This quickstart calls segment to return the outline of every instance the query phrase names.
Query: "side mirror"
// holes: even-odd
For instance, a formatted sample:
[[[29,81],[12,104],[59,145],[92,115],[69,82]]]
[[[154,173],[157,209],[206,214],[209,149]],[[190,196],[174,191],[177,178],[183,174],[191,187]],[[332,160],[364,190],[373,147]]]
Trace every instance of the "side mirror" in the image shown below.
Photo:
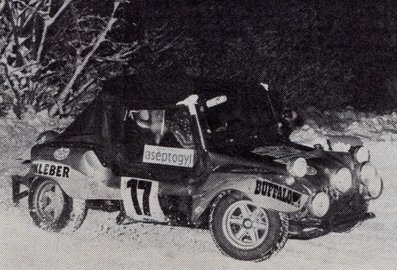
[[[269,84],[265,83],[260,83],[261,86],[267,91],[269,91]]]
[[[227,96],[223,95],[224,96],[218,96],[209,100],[206,101],[206,106],[209,108],[219,105],[226,102],[227,100]]]

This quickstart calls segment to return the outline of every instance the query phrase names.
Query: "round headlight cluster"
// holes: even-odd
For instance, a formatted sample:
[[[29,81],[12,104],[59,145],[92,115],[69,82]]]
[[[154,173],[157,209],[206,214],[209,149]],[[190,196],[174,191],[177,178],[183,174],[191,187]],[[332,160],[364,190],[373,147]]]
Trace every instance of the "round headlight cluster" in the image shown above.
[[[383,182],[379,175],[377,173],[376,168],[369,163],[365,163],[361,168],[360,173],[361,179],[367,188],[368,195],[372,198],[377,198],[381,195],[383,188]]]
[[[370,155],[369,150],[365,147],[361,147],[357,149],[354,154],[355,159],[360,163],[366,162],[370,160]]]
[[[330,181],[332,186],[339,190],[341,192],[345,192],[352,187],[352,175],[349,169],[347,168],[341,168],[336,174],[332,175]]]
[[[292,160],[287,163],[287,169],[290,174],[297,177],[301,177],[305,176],[308,170],[308,166],[306,160],[303,158],[299,158]]]
[[[330,205],[330,201],[329,197],[326,193],[322,192],[321,192],[317,194],[313,198],[310,209],[313,214],[318,217],[322,217],[328,212]]]

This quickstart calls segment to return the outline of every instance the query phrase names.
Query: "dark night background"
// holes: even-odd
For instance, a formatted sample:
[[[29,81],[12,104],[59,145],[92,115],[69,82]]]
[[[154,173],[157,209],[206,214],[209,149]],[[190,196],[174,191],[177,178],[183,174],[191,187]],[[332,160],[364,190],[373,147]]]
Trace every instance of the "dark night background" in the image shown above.
[[[397,47],[397,5],[393,0],[370,1],[283,1],[269,0],[265,1],[153,0],[133,0],[122,3],[116,14],[117,21],[96,53],[89,61],[65,100],[65,113],[76,108],[76,104],[88,103],[94,92],[80,90],[87,82],[94,81],[96,85],[106,79],[122,74],[145,74],[174,71],[196,76],[227,80],[265,82],[269,83],[272,91],[283,97],[284,103],[295,108],[313,106],[321,110],[342,109],[352,105],[356,110],[368,112],[387,113],[395,109],[397,100],[397,69],[396,65]],[[39,16],[35,16],[35,23],[14,31],[0,20],[0,33],[15,34],[22,40],[29,36],[23,32],[34,33],[17,48],[19,55],[9,52],[9,66],[20,68],[27,81],[17,74],[13,77],[21,83],[13,92],[20,91],[20,112],[25,105],[33,104],[37,111],[54,104],[81,62],[91,49],[89,45],[104,28],[114,5],[115,0],[73,0],[48,32],[39,68],[33,75],[23,65],[36,55],[38,38],[31,38],[42,33],[43,19]],[[109,56],[117,56],[126,49],[134,51],[127,57],[116,61]],[[53,14],[65,0],[52,1]],[[18,57],[26,59],[24,63],[18,63]]]
[[[392,1],[259,1],[161,1],[151,0],[131,5],[123,11],[127,27],[124,33],[125,38],[134,39],[138,33],[166,21],[171,36],[181,35],[179,43],[166,53],[155,55],[149,50],[132,58],[131,67],[137,64],[141,58],[155,65],[154,69],[168,65],[191,74],[208,77],[241,80],[258,80],[270,83],[273,90],[282,93],[286,102],[296,106],[313,105],[323,109],[344,107],[350,104],[357,109],[365,111],[395,109],[397,94],[396,62],[397,20],[397,5]],[[131,31],[133,23],[140,25]]]

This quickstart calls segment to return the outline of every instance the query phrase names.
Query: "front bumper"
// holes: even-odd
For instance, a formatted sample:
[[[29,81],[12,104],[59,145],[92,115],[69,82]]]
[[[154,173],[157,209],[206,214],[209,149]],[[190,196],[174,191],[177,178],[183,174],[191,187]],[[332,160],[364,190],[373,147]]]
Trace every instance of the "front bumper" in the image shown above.
[[[374,218],[375,214],[371,212],[368,212],[368,201],[364,199],[361,195],[356,192],[352,192],[341,196],[337,199],[332,199],[328,213],[323,218],[312,217],[308,215],[302,218],[297,218],[291,215],[290,222],[290,238],[301,239],[311,239],[333,232],[348,232],[356,226],[366,220]]]

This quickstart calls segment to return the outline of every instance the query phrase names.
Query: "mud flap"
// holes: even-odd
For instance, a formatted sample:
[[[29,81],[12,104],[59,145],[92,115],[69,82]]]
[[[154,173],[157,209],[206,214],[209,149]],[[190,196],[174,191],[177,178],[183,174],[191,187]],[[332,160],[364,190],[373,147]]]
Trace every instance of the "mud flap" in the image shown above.
[[[21,182],[22,177],[18,175],[13,175],[12,178],[12,198],[14,206],[19,206],[19,201],[23,198],[28,196],[29,195],[29,191],[27,190],[20,192],[22,181]]]

